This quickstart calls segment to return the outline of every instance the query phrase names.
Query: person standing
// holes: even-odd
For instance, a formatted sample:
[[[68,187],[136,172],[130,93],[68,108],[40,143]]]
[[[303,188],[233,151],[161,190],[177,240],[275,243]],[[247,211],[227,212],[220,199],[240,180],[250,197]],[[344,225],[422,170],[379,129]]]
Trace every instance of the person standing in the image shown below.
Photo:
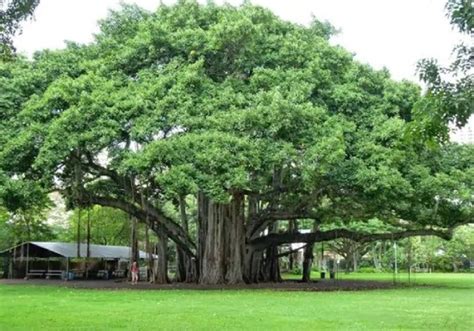
[[[135,260],[132,264],[131,268],[132,280],[132,284],[135,285],[138,283],[138,277],[139,279],[138,272],[139,274],[139,269],[138,265],[136,261]]]

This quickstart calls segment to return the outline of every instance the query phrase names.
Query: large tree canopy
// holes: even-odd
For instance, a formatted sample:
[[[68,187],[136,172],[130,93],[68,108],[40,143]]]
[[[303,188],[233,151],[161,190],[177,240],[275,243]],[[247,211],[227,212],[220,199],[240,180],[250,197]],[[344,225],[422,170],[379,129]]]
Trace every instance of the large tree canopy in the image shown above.
[[[210,283],[270,280],[278,279],[278,245],[294,242],[313,242],[344,238],[364,241],[401,238],[412,235],[436,235],[449,238],[453,228],[473,220],[474,155],[472,146],[442,145],[428,151],[423,141],[409,139],[413,112],[425,99],[417,85],[391,80],[388,72],[375,70],[354,60],[350,53],[328,43],[332,27],[317,21],[307,27],[283,21],[267,10],[247,4],[238,7],[197,4],[193,1],[181,1],[175,6],[161,6],[152,14],[134,6],[126,6],[101,22],[101,31],[91,45],[69,44],[65,50],[38,52],[31,62],[21,58],[12,63],[0,64],[0,141],[1,201],[11,210],[44,204],[41,193],[58,190],[75,206],[101,205],[120,209],[148,225],[163,238],[169,237],[178,246],[183,279]],[[366,222],[375,218],[385,223],[387,230],[380,232],[355,231],[343,224]],[[278,231],[276,225],[305,219],[314,221],[313,232]],[[188,212],[190,198],[197,206],[196,216]],[[189,231],[190,222],[196,222],[197,234]],[[7,190],[14,184],[19,190]]]

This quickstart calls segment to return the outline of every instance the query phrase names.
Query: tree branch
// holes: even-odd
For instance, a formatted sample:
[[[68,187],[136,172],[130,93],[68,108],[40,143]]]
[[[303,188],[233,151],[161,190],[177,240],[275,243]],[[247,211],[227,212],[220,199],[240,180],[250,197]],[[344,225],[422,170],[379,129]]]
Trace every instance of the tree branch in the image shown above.
[[[300,250],[304,249],[305,248],[311,243],[306,243],[306,244],[301,246],[301,247],[284,252],[281,253],[277,255],[278,258],[286,256],[299,251]]]
[[[257,250],[261,250],[273,245],[277,245],[293,243],[305,243],[329,241],[337,239],[345,238],[360,242],[368,242],[378,240],[396,240],[413,236],[429,236],[427,235],[437,236],[449,240],[452,236],[452,229],[444,230],[427,229],[409,230],[391,233],[364,233],[356,232],[345,229],[333,229],[335,230],[323,231],[318,231],[310,233],[282,233],[278,234],[274,233],[254,239],[249,243]]]
[[[119,209],[135,217],[145,223],[147,218],[151,221],[148,225],[156,232],[158,231],[160,226],[162,227],[169,237],[181,247],[190,257],[195,257],[195,253],[191,250],[195,248],[195,244],[179,225],[169,218],[162,214],[154,208],[151,208],[149,203],[144,210],[136,205],[119,199],[113,198],[90,195],[81,202],[86,205],[88,204],[92,205],[95,204]]]

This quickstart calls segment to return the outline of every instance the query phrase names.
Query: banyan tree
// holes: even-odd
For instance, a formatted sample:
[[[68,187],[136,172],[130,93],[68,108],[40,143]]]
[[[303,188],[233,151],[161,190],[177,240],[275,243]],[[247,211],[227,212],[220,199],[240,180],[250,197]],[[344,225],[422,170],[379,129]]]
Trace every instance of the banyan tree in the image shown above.
[[[415,120],[425,98],[418,86],[409,82],[392,80],[387,70],[375,70],[356,61],[351,53],[328,42],[335,30],[328,24],[314,20],[308,27],[284,21],[267,10],[248,4],[237,7],[181,1],[175,6],[161,5],[154,13],[132,6],[125,6],[100,22],[100,31],[91,44],[81,45],[70,42],[64,50],[37,52],[31,60],[20,57],[0,64],[0,197],[2,204],[12,211],[44,203],[47,192],[59,191],[72,207],[104,206],[118,208],[152,229],[161,240],[159,281],[166,281],[166,244],[177,245],[177,280],[208,284],[271,281],[280,280],[279,258],[283,255],[282,245],[298,242],[312,248],[314,243],[343,238],[363,242],[419,235],[437,235],[449,240],[453,227],[473,221],[474,154],[472,147],[438,143],[429,147],[413,133],[423,126]],[[346,226],[355,222],[362,224],[374,219],[384,223],[383,230],[369,231]],[[303,221],[311,224],[311,233],[300,233],[294,225]],[[312,253],[308,248],[306,256],[310,266]]]

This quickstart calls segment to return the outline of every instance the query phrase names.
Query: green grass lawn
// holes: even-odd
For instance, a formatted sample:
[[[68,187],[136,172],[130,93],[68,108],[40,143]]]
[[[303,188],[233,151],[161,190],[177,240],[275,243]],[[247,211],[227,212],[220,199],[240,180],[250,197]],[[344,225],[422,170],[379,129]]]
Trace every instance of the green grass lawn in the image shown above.
[[[439,286],[453,288],[462,288],[474,290],[474,274],[462,273],[412,273],[409,275],[405,271],[404,273],[400,273],[395,276],[395,280],[397,284],[416,286],[421,285]],[[390,282],[394,282],[394,277],[393,273],[348,273],[340,272],[336,275],[338,279],[356,280],[372,280]],[[301,275],[288,274],[284,274],[283,279],[301,279]],[[312,272],[311,276],[313,280],[318,280],[321,275],[317,272]],[[329,277],[328,272],[325,277]]]
[[[464,274],[417,274],[415,284],[434,284],[432,287],[415,286],[396,289],[350,292],[287,292],[263,290],[188,291],[184,290],[149,291],[131,290],[85,290],[28,285],[0,285],[0,330],[39,330],[81,329],[180,330],[318,330],[322,329],[357,330],[427,329],[436,330],[474,330],[474,275]],[[391,274],[369,274],[347,275],[341,273],[340,277],[370,279],[391,280]]]

